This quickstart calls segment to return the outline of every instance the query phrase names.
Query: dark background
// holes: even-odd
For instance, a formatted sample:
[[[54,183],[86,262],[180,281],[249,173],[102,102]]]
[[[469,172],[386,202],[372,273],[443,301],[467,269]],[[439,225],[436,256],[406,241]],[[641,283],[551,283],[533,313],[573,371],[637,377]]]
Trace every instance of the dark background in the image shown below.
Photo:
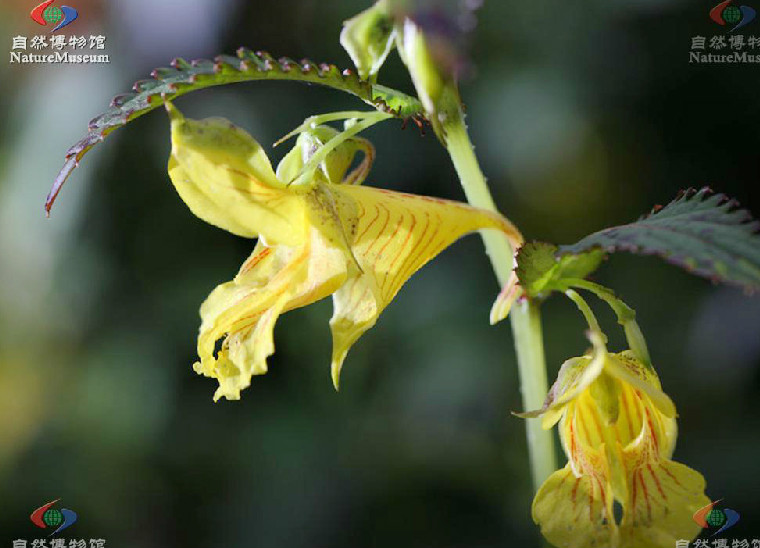
[[[192,373],[199,305],[215,285],[231,278],[254,245],[197,220],[175,194],[165,170],[169,147],[167,117],[157,110],[119,131],[89,154],[64,191],[49,221],[41,206],[66,150],[114,96],[175,56],[208,57],[245,45],[280,55],[351,65],[337,41],[342,21],[367,6],[364,2],[297,0],[270,2],[124,0],[76,3],[81,18],[65,34],[106,34],[110,65],[51,67],[0,63],[0,547],[11,546],[11,539],[43,537],[27,518],[32,509],[58,497],[81,517],[65,537],[106,539],[110,547],[354,547],[537,546],[523,422],[508,413],[521,407],[511,334],[506,324],[489,328],[488,311],[498,289],[477,236],[466,237],[414,277],[346,359],[340,394],[330,384],[329,300],[285,315],[278,323],[269,374],[256,378],[240,402],[211,403],[215,382]],[[531,238],[568,244],[601,227],[629,221],[689,186],[711,185],[759,214],[759,66],[689,65],[691,37],[723,33],[707,16],[713,2],[665,0],[519,3],[490,0],[482,7],[471,45],[472,75],[462,86],[471,132],[499,208]],[[706,475],[709,495],[743,515],[729,538],[760,538],[758,451],[760,447],[760,301],[731,288],[717,287],[654,259],[621,255],[610,258],[594,277],[635,307],[665,389],[678,405],[680,434],[675,458]],[[271,151],[270,144],[312,114],[363,107],[355,98],[333,91],[284,82],[259,82],[202,91],[176,101],[189,117],[226,116],[247,129],[279,160],[286,147]],[[365,132],[378,148],[378,160],[367,184],[462,200],[451,162],[435,139],[391,121]],[[543,307],[550,378],[565,359],[585,351],[584,323],[569,301],[555,297]],[[0,7],[0,50],[7,56],[12,36],[42,33],[27,15],[34,2],[4,0]],[[393,53],[380,81],[411,90],[402,65]],[[594,304],[616,350],[624,342],[610,313]],[[760,37],[760,20],[743,30]]]

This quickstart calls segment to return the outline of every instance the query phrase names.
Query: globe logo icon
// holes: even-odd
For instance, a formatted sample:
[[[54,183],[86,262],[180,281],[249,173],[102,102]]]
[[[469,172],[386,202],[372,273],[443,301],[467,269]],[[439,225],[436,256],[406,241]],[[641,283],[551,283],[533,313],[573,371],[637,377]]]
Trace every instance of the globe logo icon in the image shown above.
[[[49,6],[44,10],[43,15],[43,19],[47,22],[52,24],[56,24],[63,18],[63,13],[60,8],[53,6]]]
[[[712,8],[709,13],[710,19],[720,26],[729,26],[728,32],[733,32],[747,25],[755,19],[757,15],[756,11],[753,7],[746,5],[737,6],[733,4],[734,0],[724,0]]]
[[[710,536],[715,536],[734,526],[740,519],[740,514],[736,511],[730,508],[720,508],[716,507],[722,499],[710,503],[697,511],[693,515],[693,521],[703,528],[716,529]]]
[[[707,515],[704,520],[712,527],[719,527],[723,525],[727,520],[725,513],[721,509],[713,508]]]
[[[738,7],[734,6],[729,6],[723,11],[722,16],[725,22],[731,24],[736,24],[742,19],[742,15],[741,11]]]
[[[41,26],[53,25],[51,32],[55,32],[68,25],[78,18],[78,13],[76,9],[72,7],[63,5],[59,7],[51,5],[56,0],[45,0],[31,10],[30,15],[31,19]]]
[[[61,499],[57,499],[41,506],[31,513],[30,518],[33,524],[42,529],[55,528],[50,536],[54,535],[66,529],[78,520],[78,516],[76,512],[67,508],[58,508],[52,507]]]

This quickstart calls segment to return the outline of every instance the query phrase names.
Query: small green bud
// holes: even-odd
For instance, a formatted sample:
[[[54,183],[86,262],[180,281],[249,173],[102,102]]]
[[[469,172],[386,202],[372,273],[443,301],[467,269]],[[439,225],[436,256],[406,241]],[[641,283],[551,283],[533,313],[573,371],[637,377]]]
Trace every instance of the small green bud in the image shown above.
[[[433,118],[439,109],[438,105],[445,88],[444,79],[438,69],[429,49],[425,36],[420,27],[410,19],[406,17],[397,38],[397,46],[402,59],[409,71],[420,100],[428,114]]]
[[[344,22],[344,26],[340,36],[340,43],[348,53],[357,68],[359,75],[362,79],[374,79],[393,46],[396,32],[394,28],[394,24],[385,0],[380,0],[375,5]]]

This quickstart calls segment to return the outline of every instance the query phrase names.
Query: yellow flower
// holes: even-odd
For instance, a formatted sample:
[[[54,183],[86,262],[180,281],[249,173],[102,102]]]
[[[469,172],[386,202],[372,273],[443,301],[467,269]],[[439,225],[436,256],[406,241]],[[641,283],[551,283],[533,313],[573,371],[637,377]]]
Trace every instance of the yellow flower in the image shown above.
[[[702,529],[692,519],[693,513],[711,501],[704,495],[705,481],[701,474],[671,459],[677,436],[675,405],[663,391],[655,371],[637,359],[631,351],[609,355],[599,333],[591,333],[594,350],[591,356],[572,358],[564,363],[542,409],[521,415],[528,418],[542,415],[542,426],[547,429],[559,422],[560,436],[569,464],[553,473],[539,489],[533,502],[532,515],[545,537],[555,546],[573,548],[653,548],[674,546],[677,539],[694,539]],[[614,511],[618,503],[622,512]]]
[[[307,184],[285,184],[303,162],[300,149],[286,155],[275,174],[261,146],[247,133],[223,119],[187,120],[168,103],[171,122],[172,148],[168,172],[178,192],[195,216],[242,237],[259,238],[254,250],[233,280],[218,286],[201,306],[202,323],[198,340],[199,361],[193,366],[197,372],[220,381],[214,398],[240,399],[240,391],[250,385],[251,376],[267,372],[266,358],[274,352],[273,329],[279,314],[333,295],[334,314],[330,322],[333,337],[332,378],[337,389],[342,364],[351,345],[372,326],[406,280],[423,265],[464,234],[481,229],[502,230],[516,249],[523,240],[515,228],[502,216],[454,202],[337,182],[357,182],[354,172],[342,178],[352,161],[344,153],[368,149],[359,142],[348,143],[347,148],[336,149],[336,162],[317,171]],[[337,176],[335,166],[342,166]],[[222,347],[215,351],[219,339]]]

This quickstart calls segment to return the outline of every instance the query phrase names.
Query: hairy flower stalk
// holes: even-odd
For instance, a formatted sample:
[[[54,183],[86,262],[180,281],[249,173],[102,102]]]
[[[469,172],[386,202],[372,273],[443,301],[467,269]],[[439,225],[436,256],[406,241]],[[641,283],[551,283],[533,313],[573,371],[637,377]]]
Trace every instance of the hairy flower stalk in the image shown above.
[[[196,372],[220,381],[214,398],[239,399],[241,390],[249,386],[252,376],[267,372],[266,358],[274,352],[273,329],[279,314],[333,295],[334,314],[330,322],[333,337],[332,378],[337,389],[342,364],[350,347],[370,328],[406,281],[417,270],[460,237],[476,230],[491,229],[500,231],[517,247],[523,239],[513,225],[501,215],[455,202],[359,186],[368,166],[361,164],[362,174],[346,173],[356,152],[369,150],[367,142],[354,137],[349,127],[345,141],[336,140],[335,129],[320,127],[301,133],[296,148],[284,157],[275,174],[260,145],[245,132],[224,119],[188,120],[167,102],[171,122],[172,148],[168,172],[181,198],[200,219],[240,236],[259,239],[255,248],[234,279],[217,287],[202,305]],[[315,170],[311,160],[323,144],[330,143],[333,151]],[[296,176],[308,168],[311,177]]]

